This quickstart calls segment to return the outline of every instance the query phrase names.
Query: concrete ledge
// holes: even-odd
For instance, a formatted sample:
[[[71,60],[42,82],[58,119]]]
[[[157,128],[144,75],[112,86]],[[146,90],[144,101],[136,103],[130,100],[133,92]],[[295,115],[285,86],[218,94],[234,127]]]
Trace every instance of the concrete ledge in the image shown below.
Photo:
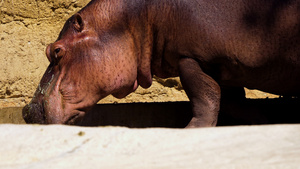
[[[193,168],[197,169],[202,168],[272,168],[298,168],[300,164],[300,125],[272,125],[225,127],[194,129],[133,129],[114,127],[95,128],[87,127],[77,127],[57,125],[44,126],[40,125],[7,125],[0,125],[1,140],[0,138],[0,168],[11,169],[28,168],[32,169],[61,168],[70,168],[74,169],[91,168],[121,168],[119,169],[170,168],[174,169],[181,168]]]

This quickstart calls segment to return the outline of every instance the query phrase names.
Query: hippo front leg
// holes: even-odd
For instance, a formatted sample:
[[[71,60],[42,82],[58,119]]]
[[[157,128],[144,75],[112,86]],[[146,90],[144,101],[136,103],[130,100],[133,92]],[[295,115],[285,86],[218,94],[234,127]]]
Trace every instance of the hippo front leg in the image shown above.
[[[203,72],[199,65],[197,61],[191,58],[182,58],[179,62],[180,78],[183,86],[191,102],[192,109],[193,113],[193,118],[187,126],[187,128],[200,127],[207,127],[216,126],[220,106],[220,102],[221,92],[220,87],[215,80]]]

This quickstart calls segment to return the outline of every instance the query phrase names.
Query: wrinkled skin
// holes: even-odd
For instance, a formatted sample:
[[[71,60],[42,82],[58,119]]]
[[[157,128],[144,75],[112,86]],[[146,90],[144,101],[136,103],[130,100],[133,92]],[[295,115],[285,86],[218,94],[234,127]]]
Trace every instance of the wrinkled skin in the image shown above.
[[[67,21],[56,42],[47,46],[46,53],[50,63],[30,104],[23,109],[24,120],[29,123],[44,123],[51,124],[56,123],[73,124],[79,122],[86,112],[101,99],[110,94],[116,97],[121,98],[132,92],[140,85],[145,88],[151,86],[153,74],[159,77],[169,77],[180,76],[184,88],[190,100],[194,116],[187,127],[207,127],[216,125],[221,99],[226,101],[244,99],[243,87],[253,88],[281,95],[298,96],[300,92],[300,25],[299,0],[272,0],[268,1],[252,0],[241,1],[235,0],[214,1],[206,0],[183,1],[179,0],[172,1],[160,0],[147,1],[143,0],[94,0]]]
[[[26,120],[28,113],[33,117],[29,117],[29,121],[37,117],[37,121],[33,120],[33,122],[44,123],[74,123],[74,120],[79,120],[98,100],[112,93],[115,97],[121,98],[134,91],[137,87],[137,54],[134,50],[135,47],[130,34],[126,29],[126,25],[117,25],[119,30],[120,36],[114,38],[112,30],[108,30],[111,25],[107,25],[96,22],[93,17],[88,17],[84,18],[80,15],[84,15],[84,10],[80,13],[73,16],[67,21],[56,42],[48,46],[46,50],[46,54],[50,62],[51,62],[43,77],[32,101],[25,111],[24,116]],[[94,28],[98,28],[97,32]]]

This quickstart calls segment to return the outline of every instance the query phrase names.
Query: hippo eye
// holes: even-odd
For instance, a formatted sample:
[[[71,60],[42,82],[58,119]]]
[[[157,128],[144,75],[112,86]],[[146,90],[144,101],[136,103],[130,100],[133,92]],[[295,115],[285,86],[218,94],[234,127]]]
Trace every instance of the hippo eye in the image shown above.
[[[75,29],[80,32],[82,31],[84,27],[84,23],[80,14],[76,14],[75,13],[74,18],[73,24]]]
[[[55,53],[58,54],[59,53],[61,49],[60,48],[56,48],[58,49],[55,49]]]
[[[64,50],[62,48],[58,47],[54,49],[54,57],[56,62],[58,62],[65,54]]]

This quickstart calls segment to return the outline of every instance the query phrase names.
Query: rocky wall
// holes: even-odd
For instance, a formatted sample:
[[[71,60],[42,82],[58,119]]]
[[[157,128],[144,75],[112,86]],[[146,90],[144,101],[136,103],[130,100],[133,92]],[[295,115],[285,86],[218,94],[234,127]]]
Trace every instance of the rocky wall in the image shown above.
[[[45,55],[45,47],[56,39],[65,21],[73,14],[79,10],[89,2],[89,0],[20,0],[16,1],[10,0],[2,0],[0,3],[0,65],[0,107],[8,107],[23,106],[29,102],[45,70],[49,63]],[[139,88],[136,92],[121,100],[118,100],[110,96],[100,102],[106,103],[117,102],[141,102],[164,101],[181,101],[188,100],[181,86],[178,78],[165,80],[161,79],[155,80],[151,88],[146,90]],[[265,93],[261,94],[264,98]],[[257,97],[255,93],[253,97]]]

